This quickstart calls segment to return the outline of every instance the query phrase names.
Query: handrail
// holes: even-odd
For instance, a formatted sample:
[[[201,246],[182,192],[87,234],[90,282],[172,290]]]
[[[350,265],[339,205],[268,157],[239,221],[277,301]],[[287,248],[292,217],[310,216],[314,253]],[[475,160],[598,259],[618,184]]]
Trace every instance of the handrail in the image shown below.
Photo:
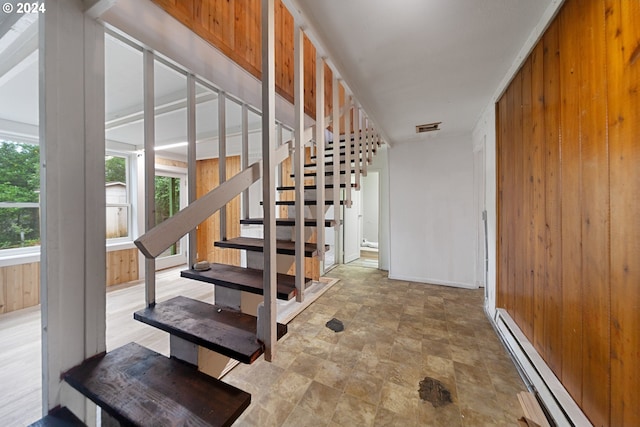
[[[155,258],[201,223],[228,203],[235,197],[248,188],[262,176],[263,169],[262,160],[259,160],[192,203],[174,215],[153,228],[134,241],[139,250],[148,258]],[[276,164],[280,163],[288,157],[292,146],[291,140],[276,149]]]

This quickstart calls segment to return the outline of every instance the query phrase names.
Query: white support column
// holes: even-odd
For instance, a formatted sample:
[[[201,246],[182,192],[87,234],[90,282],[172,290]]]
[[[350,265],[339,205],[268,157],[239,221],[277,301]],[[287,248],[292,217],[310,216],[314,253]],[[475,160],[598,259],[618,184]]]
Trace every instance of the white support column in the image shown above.
[[[223,184],[226,180],[226,96],[224,92],[220,92],[218,96],[218,151],[219,157],[218,161],[219,177],[219,185]],[[226,222],[227,217],[226,206],[219,210],[220,240],[227,240],[227,229]]]
[[[335,263],[340,265],[342,258],[340,255],[341,250],[340,215],[341,210],[340,199],[340,182],[341,178],[340,147],[340,136],[341,132],[340,123],[340,100],[339,96],[340,80],[334,77],[333,80],[333,116],[332,120],[333,132],[333,173],[333,192],[333,201],[334,219],[336,223],[334,230],[335,235],[334,254]],[[348,149],[348,144],[345,144],[345,150]]]
[[[263,330],[259,332],[265,345],[265,360],[272,361],[275,354],[275,347],[277,339],[276,271],[276,237],[275,214],[275,171],[276,167],[274,142],[275,137],[275,0],[262,0],[262,127],[263,185],[264,233],[264,307],[261,318]]]
[[[304,224],[304,161],[305,155],[304,126],[304,32],[300,27],[296,26],[294,36],[294,98],[295,120],[295,146],[294,163],[295,185],[295,253],[296,273],[295,277],[296,291],[296,301],[300,302],[304,301],[305,284],[305,264],[304,245],[305,241]]]
[[[353,109],[354,113],[354,142],[353,147],[355,163],[355,180],[356,190],[360,190],[361,163],[360,150],[361,144],[360,140],[361,136],[360,130],[361,128],[360,123],[360,110],[357,102],[354,99],[354,105]]]
[[[192,203],[197,199],[196,184],[197,161],[196,152],[196,87],[195,76],[192,74],[188,74],[187,79],[187,170],[187,181],[188,203]],[[188,235],[188,265],[190,269],[197,261],[197,233],[194,228]]]
[[[360,115],[362,124],[360,151],[359,157],[361,160],[361,166],[362,164],[361,172],[363,176],[367,177],[367,160],[368,152],[367,154],[368,146],[368,138],[367,119],[366,115],[363,110]]]
[[[242,154],[241,158],[242,166],[242,170],[246,170],[249,166],[249,141],[248,118],[248,109],[246,104],[243,104],[242,107]],[[250,216],[250,206],[249,189],[245,189],[242,194],[242,218],[247,220]]]
[[[352,175],[351,170],[351,143],[352,145],[351,136],[351,97],[346,95],[345,96],[345,178],[344,176],[346,198],[345,207],[348,208],[352,207],[351,180]]]
[[[317,234],[316,233],[318,257],[323,262],[324,260],[325,228],[324,230],[325,207],[325,125],[324,111],[325,107],[324,96],[325,91],[324,78],[324,58],[317,56],[316,61],[316,129],[315,127],[317,153],[316,182],[316,204]],[[321,268],[321,275],[323,269]]]
[[[144,205],[145,219],[145,232],[151,230],[155,225],[155,154],[154,147],[155,143],[154,76],[154,57],[152,52],[145,49],[143,52],[143,69],[144,89],[143,87],[144,132],[145,170],[144,175],[145,201]],[[145,301],[148,307],[155,305],[156,292],[155,259],[149,258],[145,258]]]
[[[104,114],[104,27],[84,14],[84,3],[73,0],[47,2],[47,12],[39,16],[39,118],[41,190],[41,258],[42,392],[43,415],[58,405],[71,406],[80,418],[89,424],[94,413],[79,394],[64,393],[60,375],[85,359],[105,351],[106,278],[104,172],[105,147]]]

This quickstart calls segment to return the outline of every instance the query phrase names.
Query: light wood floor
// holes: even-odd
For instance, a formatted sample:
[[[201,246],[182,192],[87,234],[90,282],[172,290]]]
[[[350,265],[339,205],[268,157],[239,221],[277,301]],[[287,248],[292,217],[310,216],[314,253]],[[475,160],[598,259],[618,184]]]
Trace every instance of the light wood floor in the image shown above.
[[[40,306],[0,315],[0,425],[8,427],[27,425],[41,418],[41,325]],[[168,334],[133,319],[133,312],[144,307],[144,287],[141,282],[134,282],[128,286],[110,289],[107,295],[107,351],[133,341],[166,355],[170,352]],[[213,301],[213,286],[206,284],[180,278],[177,269],[158,272],[156,293],[158,302],[179,295],[209,302]]]
[[[0,315],[0,427],[25,426],[41,418],[41,325],[40,306]],[[138,281],[115,287],[110,287],[107,296],[107,336],[107,352],[131,342],[135,342],[169,357],[169,334],[133,319],[133,313],[138,310],[144,308],[144,281]],[[179,271],[186,266],[158,272],[156,282],[156,294],[158,302],[180,295],[207,302],[213,303],[214,299],[213,285],[179,277]],[[305,302],[301,304],[291,301],[278,301],[278,322],[287,323],[302,310],[320,296],[335,283],[335,279],[322,279],[308,288],[305,294]]]

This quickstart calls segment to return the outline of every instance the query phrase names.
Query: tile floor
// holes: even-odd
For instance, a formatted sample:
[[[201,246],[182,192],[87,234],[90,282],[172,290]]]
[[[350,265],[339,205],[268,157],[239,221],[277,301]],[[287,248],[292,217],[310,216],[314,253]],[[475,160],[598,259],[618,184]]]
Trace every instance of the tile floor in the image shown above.
[[[483,312],[483,290],[468,290],[391,280],[380,270],[346,265],[337,267],[327,275],[342,279],[289,324],[289,333],[280,341],[274,363],[267,363],[262,358],[252,365],[239,365],[223,379],[252,394],[252,404],[233,426],[403,426],[478,426],[515,425],[523,414],[515,394],[526,389],[512,362]],[[453,403],[438,408],[418,397],[419,382],[427,376],[440,380],[451,391]],[[336,333],[324,326],[333,316],[343,321],[346,330]]]

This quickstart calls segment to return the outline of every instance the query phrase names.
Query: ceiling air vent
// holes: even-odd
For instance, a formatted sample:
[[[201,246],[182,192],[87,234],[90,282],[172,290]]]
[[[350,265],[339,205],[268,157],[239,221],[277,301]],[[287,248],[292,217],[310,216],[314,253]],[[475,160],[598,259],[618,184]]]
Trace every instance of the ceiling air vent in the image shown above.
[[[440,130],[440,127],[439,127],[442,122],[436,122],[432,123],[426,124],[416,126],[416,133],[422,133],[436,131]]]

